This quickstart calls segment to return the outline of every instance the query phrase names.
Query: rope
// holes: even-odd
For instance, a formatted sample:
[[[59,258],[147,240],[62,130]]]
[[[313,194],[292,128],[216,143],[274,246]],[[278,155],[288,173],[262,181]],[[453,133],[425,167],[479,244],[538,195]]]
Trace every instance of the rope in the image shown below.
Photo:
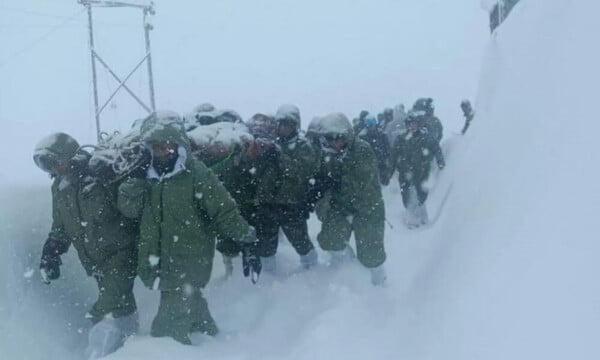
[[[211,166],[209,168],[215,172],[217,172],[227,164],[230,160],[234,154],[235,150],[235,145],[233,144],[231,145],[230,146],[229,153],[227,157]]]

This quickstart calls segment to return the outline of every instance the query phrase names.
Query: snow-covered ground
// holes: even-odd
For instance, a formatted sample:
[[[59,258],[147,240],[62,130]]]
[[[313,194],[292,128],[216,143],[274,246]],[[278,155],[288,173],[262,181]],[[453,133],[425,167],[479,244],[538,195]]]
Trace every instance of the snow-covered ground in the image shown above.
[[[167,339],[153,339],[146,334],[157,303],[157,295],[141,288],[136,289],[142,315],[142,333],[108,359],[338,359],[600,359],[600,295],[597,218],[600,213],[600,173],[596,168],[600,153],[595,142],[600,126],[595,114],[600,58],[595,31],[600,5],[596,0],[567,1],[522,0],[488,44],[482,69],[480,90],[476,105],[477,117],[465,138],[448,138],[448,166],[436,181],[431,197],[430,213],[443,201],[447,189],[452,189],[436,225],[415,231],[406,231],[401,222],[403,212],[396,183],[385,189],[387,217],[394,229],[386,228],[388,287],[376,289],[369,284],[368,274],[355,263],[334,272],[323,267],[314,271],[278,278],[263,276],[256,287],[238,275],[230,282],[218,281],[224,270],[217,258],[214,280],[205,291],[210,307],[223,332],[216,339],[195,338],[196,346],[186,347]],[[31,271],[37,268],[41,243],[48,228],[49,196],[47,188],[10,188],[0,190],[0,238],[3,244],[0,265],[0,354],[2,359],[76,359],[85,335],[85,323],[81,318],[94,294],[92,281],[85,280],[73,253],[64,259],[63,278],[49,286],[42,285]],[[291,269],[297,260],[290,247],[282,243],[280,264]],[[309,228],[314,239],[319,224],[313,219]]]

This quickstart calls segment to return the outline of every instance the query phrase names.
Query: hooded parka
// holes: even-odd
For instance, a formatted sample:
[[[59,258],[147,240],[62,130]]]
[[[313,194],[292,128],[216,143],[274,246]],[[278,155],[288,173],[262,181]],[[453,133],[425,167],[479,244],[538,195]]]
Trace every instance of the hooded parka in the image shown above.
[[[136,303],[132,292],[137,260],[135,246],[139,230],[135,222],[124,217],[117,208],[117,185],[101,183],[87,174],[90,155],[82,150],[66,150],[61,136],[67,134],[57,134],[52,141],[47,141],[36,149],[36,154],[51,153],[64,158],[69,164],[69,173],[55,177],[51,188],[52,194],[52,227],[44,247],[44,253],[51,249],[52,255],[60,255],[66,252],[71,244],[77,251],[79,259],[88,276],[94,276],[98,284],[99,296],[89,313],[94,324],[98,322],[108,315],[117,318],[129,315],[136,311]]]
[[[322,222],[322,229],[318,236],[320,247],[328,251],[340,251],[346,248],[352,232],[354,232],[358,259],[366,268],[374,268],[384,263],[386,258],[384,246],[384,233],[385,211],[378,175],[377,162],[374,154],[369,144],[355,136],[348,121],[348,131],[329,135],[344,135],[348,145],[339,153],[329,153],[324,156],[321,168],[321,176],[329,178],[332,185],[329,190],[329,194],[322,199],[328,203],[318,207],[323,210],[318,214]],[[329,118],[344,116],[340,114],[333,114],[323,119],[324,123]]]
[[[254,230],[240,215],[235,202],[216,176],[202,163],[191,156],[189,141],[185,134],[184,128],[178,117],[153,114],[142,124],[142,140],[149,145],[159,142],[170,142],[178,145],[177,160],[170,172],[160,175],[152,164],[148,170],[147,179],[137,179],[121,186],[120,191],[122,195],[120,204],[124,211],[131,216],[141,215],[140,227],[141,231],[138,252],[138,274],[146,286],[161,291],[161,302],[151,330],[152,336],[169,336],[185,344],[190,344],[188,334],[197,330],[214,336],[218,330],[200,290],[210,279],[215,248],[215,232],[220,236],[232,238],[241,243],[255,242]]]

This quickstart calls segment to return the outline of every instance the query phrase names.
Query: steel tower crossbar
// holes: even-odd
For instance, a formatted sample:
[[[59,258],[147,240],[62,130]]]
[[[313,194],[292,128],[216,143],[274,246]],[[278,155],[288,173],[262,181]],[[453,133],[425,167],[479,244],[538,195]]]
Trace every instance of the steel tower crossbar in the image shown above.
[[[150,39],[150,31],[154,28],[148,21],[148,17],[155,14],[153,1],[148,5],[138,4],[121,1],[85,0],[78,0],[78,3],[86,7],[88,14],[89,45],[92,70],[92,80],[94,103],[94,113],[96,125],[97,138],[100,143],[101,139],[101,114],[110,102],[122,88],[147,112],[150,113],[156,111],[152,62]],[[94,40],[94,31],[92,11],[93,7],[112,8],[133,8],[142,10],[143,16],[144,37],[146,53],[125,78],[121,79],[102,58],[96,50]],[[150,105],[145,104],[126,84],[131,77],[145,62],[147,64],[149,96]],[[102,106],[99,106],[98,84],[97,75],[96,62],[97,60],[119,84],[115,91],[111,94]]]

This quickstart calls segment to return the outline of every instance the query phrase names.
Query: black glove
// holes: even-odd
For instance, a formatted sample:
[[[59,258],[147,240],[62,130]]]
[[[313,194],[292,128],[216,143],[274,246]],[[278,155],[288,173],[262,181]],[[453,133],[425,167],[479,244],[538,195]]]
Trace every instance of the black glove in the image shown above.
[[[245,277],[251,276],[251,281],[255,284],[257,281],[262,269],[260,258],[256,253],[256,242],[251,244],[245,245],[242,248],[242,257],[243,273]]]
[[[55,280],[59,278],[60,274],[60,265],[63,265],[59,255],[66,251],[61,243],[51,238],[49,238],[45,243],[42,251],[42,255],[40,265],[40,272],[42,279],[43,283],[49,284],[51,280]]]
[[[60,274],[60,266],[62,263],[59,255],[51,255],[47,256],[42,256],[40,264],[40,272],[42,280],[45,284],[49,284],[51,280],[55,280],[59,278]]]

